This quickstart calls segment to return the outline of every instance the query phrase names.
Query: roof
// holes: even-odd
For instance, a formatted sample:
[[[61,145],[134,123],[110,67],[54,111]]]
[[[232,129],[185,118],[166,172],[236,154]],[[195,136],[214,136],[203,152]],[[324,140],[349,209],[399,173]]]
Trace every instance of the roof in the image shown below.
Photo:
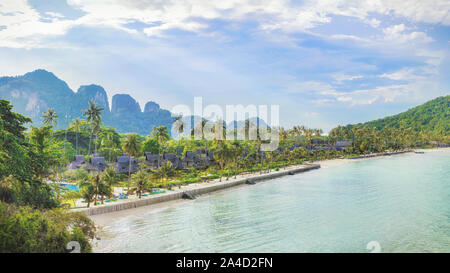
[[[196,157],[196,153],[195,153],[191,151],[187,151],[185,155],[185,158],[189,159],[193,159],[192,160]]]
[[[76,162],[80,162],[84,161],[84,156],[82,155],[75,155],[75,160]]]
[[[130,156],[126,155],[122,155],[124,156],[118,156],[117,158],[117,162],[121,163],[122,162],[127,162],[128,164]]]
[[[336,141],[335,146],[339,146],[343,147],[344,146],[348,146],[352,144],[352,141]]]
[[[146,160],[149,161],[158,161],[159,159],[159,155],[157,154],[153,154],[150,152],[145,152]]]
[[[104,157],[94,157],[90,159],[92,165],[99,170],[102,171],[107,168],[109,167],[106,162]]]
[[[163,158],[169,160],[173,160],[177,158],[175,154],[169,153],[164,153]]]
[[[85,163],[87,164],[84,164],[83,169],[87,170],[88,171],[99,171],[95,166],[89,163]]]

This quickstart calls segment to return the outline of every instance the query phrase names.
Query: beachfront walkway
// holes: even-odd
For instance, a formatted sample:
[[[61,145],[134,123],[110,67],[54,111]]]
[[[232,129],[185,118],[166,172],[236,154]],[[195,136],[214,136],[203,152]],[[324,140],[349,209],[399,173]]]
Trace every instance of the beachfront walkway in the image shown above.
[[[173,200],[181,198],[184,192],[190,193],[194,195],[198,194],[202,194],[234,186],[245,184],[247,180],[253,181],[257,181],[274,178],[286,175],[310,170],[320,168],[320,164],[303,164],[301,165],[288,166],[277,171],[263,172],[261,175],[260,172],[237,175],[236,178],[232,177],[227,180],[223,177],[221,183],[219,178],[205,182],[201,182],[193,183],[179,187],[178,186],[172,187],[172,190],[168,190],[164,193],[155,194],[147,196],[143,196],[140,200],[137,195],[132,195],[127,199],[119,199],[113,202],[105,202],[104,204],[95,206],[91,204],[90,208],[86,208],[86,203],[81,202],[81,200],[77,201],[77,206],[82,206],[85,208],[76,208],[75,211],[86,211],[87,215],[92,215],[116,211],[136,207],[167,201]]]

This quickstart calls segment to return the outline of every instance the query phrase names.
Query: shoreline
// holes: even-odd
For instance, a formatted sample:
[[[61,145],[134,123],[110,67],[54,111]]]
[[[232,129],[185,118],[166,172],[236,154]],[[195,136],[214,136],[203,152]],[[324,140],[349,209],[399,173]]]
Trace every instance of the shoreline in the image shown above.
[[[228,181],[223,178],[221,182],[217,179],[211,181],[194,183],[185,186],[175,187],[171,190],[161,194],[146,196],[139,199],[133,196],[132,198],[114,203],[110,203],[82,209],[77,209],[77,211],[85,212],[90,217],[97,215],[114,213],[118,211],[133,209],[139,207],[153,205],[159,203],[163,203],[174,200],[183,199],[183,195],[186,193],[195,196],[212,192],[249,183],[281,177],[287,175],[292,175],[298,173],[320,168],[320,164],[302,164],[287,167],[284,169],[277,171],[272,171],[268,173],[256,174],[255,173],[249,174],[237,175],[236,178],[230,177]]]
[[[156,202],[152,202],[146,205],[133,207],[127,209],[114,211],[106,213],[87,215],[99,226],[106,226],[112,222],[122,218],[135,216],[153,211],[164,209],[178,203],[190,201],[180,198],[167,199],[167,200]],[[264,180],[281,177],[281,176],[288,175],[289,171],[308,164],[304,164],[300,165],[293,165],[279,171],[271,171],[270,173],[260,174],[250,174],[238,175],[236,180],[231,177],[229,181],[221,181],[223,182],[214,181],[194,183],[187,186],[184,186],[180,189],[177,188],[172,192],[164,194],[164,195],[184,192],[187,188],[200,190],[199,189],[219,183],[227,184],[228,185],[218,189],[201,193],[199,194],[209,194],[213,193],[234,187],[246,185],[245,180],[248,179]],[[377,156],[371,156],[359,158],[336,158],[317,161],[313,162],[313,164],[318,164],[322,168],[326,168],[338,166],[346,163],[369,159],[384,157],[385,156],[390,156],[386,154],[377,154]],[[434,148],[430,149],[416,149],[405,152],[390,153],[390,155],[395,155],[418,152],[431,152],[448,151],[450,148]],[[264,177],[267,175],[273,175],[274,173],[279,175],[272,177]],[[163,197],[163,195],[159,196],[152,196],[153,198],[158,197]],[[145,199],[141,199],[140,201],[148,200],[149,198]],[[237,179],[241,183],[236,183]],[[311,168],[306,171],[312,170]]]

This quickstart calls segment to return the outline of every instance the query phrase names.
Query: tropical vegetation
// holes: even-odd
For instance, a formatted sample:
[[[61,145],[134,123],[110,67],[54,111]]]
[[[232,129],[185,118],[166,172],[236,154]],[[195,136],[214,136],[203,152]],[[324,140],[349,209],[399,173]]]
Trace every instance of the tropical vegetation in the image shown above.
[[[79,205],[81,201],[87,207],[100,205],[114,198],[114,187],[127,188],[126,194],[136,194],[140,199],[146,192],[153,193],[154,189],[164,188],[170,190],[175,186],[214,179],[228,179],[239,174],[255,172],[269,172],[301,163],[330,158],[360,156],[366,154],[405,150],[418,147],[430,147],[449,144],[449,96],[439,98],[395,116],[362,124],[339,126],[333,129],[325,136],[321,130],[298,125],[289,129],[279,128],[268,128],[269,132],[277,129],[279,140],[278,150],[263,152],[261,148],[265,142],[262,136],[263,132],[254,126],[250,120],[246,120],[241,128],[234,129],[234,136],[239,132],[245,135],[241,140],[209,139],[221,130],[226,133],[228,129],[225,123],[220,121],[213,125],[204,119],[195,127],[199,130],[210,129],[210,134],[203,130],[201,139],[195,139],[192,131],[186,132],[182,117],[175,118],[175,127],[180,139],[172,139],[167,126],[153,126],[146,136],[133,133],[118,133],[116,129],[103,124],[103,107],[91,101],[83,112],[85,118],[76,118],[64,129],[55,129],[58,122],[58,114],[52,108],[41,114],[44,125],[40,127],[28,126],[30,119],[12,111],[12,106],[7,100],[0,100],[0,252],[67,252],[67,242],[77,240],[85,252],[92,251],[91,244],[95,236],[95,226],[86,216],[72,212],[70,208]],[[145,164],[144,151],[162,156],[166,153],[173,153],[185,158],[187,151],[196,152],[199,148],[213,153],[214,163],[178,169],[168,160],[159,161],[155,169]],[[95,151],[106,159],[107,164],[115,163],[117,156],[125,154],[130,155],[128,174],[118,174],[112,166],[102,172],[95,172],[82,169],[67,169],[67,165],[78,155],[83,155],[87,163]],[[58,181],[69,181],[77,184],[80,191],[71,191],[59,185]],[[132,173],[132,160],[140,164],[139,171]],[[250,135],[256,136],[256,140],[250,140]]]

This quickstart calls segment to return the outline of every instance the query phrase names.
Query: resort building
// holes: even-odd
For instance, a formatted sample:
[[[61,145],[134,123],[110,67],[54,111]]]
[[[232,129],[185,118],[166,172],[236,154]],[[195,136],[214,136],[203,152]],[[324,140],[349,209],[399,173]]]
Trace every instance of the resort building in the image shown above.
[[[104,157],[102,157],[97,154],[95,154],[94,157],[90,158],[90,165],[97,171],[103,171],[107,168],[109,167],[106,162]]]
[[[88,171],[96,171],[100,172],[105,170],[105,169],[109,167],[105,160],[106,159],[98,154],[93,154],[93,158],[92,156],[87,163],[85,160],[83,155],[77,155],[75,156],[75,160],[70,163],[67,167],[69,169],[84,169]]]
[[[335,145],[334,143],[334,148],[339,151],[340,150],[344,149],[352,145],[352,141],[336,141]]]
[[[154,154],[150,152],[145,152],[145,157],[146,159],[145,164],[153,168],[157,168],[159,167],[158,164],[160,164],[161,160],[159,155],[158,154]]]
[[[75,158],[75,160],[70,163],[67,167],[69,169],[79,169],[85,165],[86,163],[83,155],[76,155]]]
[[[122,156],[118,156],[117,158],[117,162],[115,163],[116,173],[120,174],[124,174],[133,173],[137,172],[139,168],[137,160],[133,158],[132,160],[131,158],[131,171],[130,168],[130,156],[128,155],[124,155]]]

